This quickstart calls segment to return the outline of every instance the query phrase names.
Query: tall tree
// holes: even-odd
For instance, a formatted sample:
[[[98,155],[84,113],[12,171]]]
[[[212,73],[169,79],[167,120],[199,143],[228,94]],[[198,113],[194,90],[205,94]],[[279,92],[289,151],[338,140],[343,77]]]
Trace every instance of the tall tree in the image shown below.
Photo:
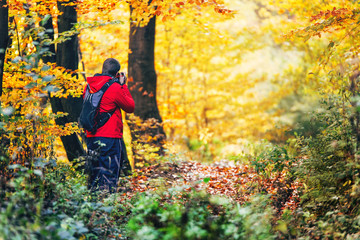
[[[8,8],[7,1],[5,0],[0,0],[0,97],[2,94],[3,70],[4,68],[5,57],[8,41]]]
[[[79,59],[78,54],[79,44],[77,35],[73,34],[67,41],[57,44],[56,61],[57,65],[65,68],[69,70],[74,71],[78,69]],[[51,98],[51,104],[53,112],[65,112],[69,114],[67,116],[56,119],[56,124],[61,125],[72,122],[77,122],[82,104],[82,99],[70,96],[67,98]],[[66,31],[70,31],[77,22],[77,17],[76,6],[70,4],[67,2],[58,1],[58,10],[63,13],[58,18],[58,32],[60,34]],[[84,149],[77,135],[74,132],[73,134],[61,137],[68,159],[71,161],[84,154]],[[69,2],[75,2],[74,0]]]
[[[136,124],[130,122],[130,127],[132,130],[132,141],[137,141],[144,144],[146,142],[139,137],[146,134],[152,138],[151,144],[155,145],[160,148],[159,154],[163,154],[162,144],[166,137],[162,125],[161,126],[162,120],[157,105],[156,98],[157,76],[155,70],[154,56],[155,38],[156,16],[153,16],[147,24],[143,26],[139,26],[136,22],[130,21],[130,26],[129,47],[130,51],[128,59],[128,74],[130,79],[129,84],[130,91],[135,101],[135,108],[134,115],[139,117],[143,121],[150,119],[156,119],[158,123],[144,131],[134,131]],[[135,162],[141,159],[136,159],[137,153],[134,151],[134,160]],[[130,7],[131,15],[134,9]]]
[[[7,1],[5,0],[1,0],[0,3],[0,97],[2,94],[3,70],[4,68],[5,58],[8,41],[8,8]],[[8,146],[8,138],[4,137],[5,135],[4,131],[1,128],[0,132],[1,136],[2,136],[0,146],[0,158],[2,158],[2,156],[6,156],[6,150]],[[4,175],[2,171],[5,169],[5,161],[1,161],[3,162],[0,165],[0,172],[3,177]],[[4,187],[5,182],[2,177],[0,180],[0,185],[1,183]]]

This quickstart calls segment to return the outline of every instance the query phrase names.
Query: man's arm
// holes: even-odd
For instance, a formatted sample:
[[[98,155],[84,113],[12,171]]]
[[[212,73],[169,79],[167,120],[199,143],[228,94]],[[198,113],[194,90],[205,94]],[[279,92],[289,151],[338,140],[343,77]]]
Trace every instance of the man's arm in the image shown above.
[[[133,113],[135,108],[135,104],[133,99],[131,95],[127,86],[126,84],[122,85],[116,84],[117,89],[118,88],[116,92],[118,93],[115,99],[116,105],[128,113]]]

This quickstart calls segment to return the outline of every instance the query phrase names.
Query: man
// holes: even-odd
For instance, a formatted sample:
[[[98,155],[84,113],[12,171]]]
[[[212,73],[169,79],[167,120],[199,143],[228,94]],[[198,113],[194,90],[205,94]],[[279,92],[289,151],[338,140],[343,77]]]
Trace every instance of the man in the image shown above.
[[[86,143],[90,154],[96,153],[98,156],[96,160],[92,162],[92,167],[90,171],[90,178],[89,187],[93,190],[105,190],[115,193],[120,172],[121,164],[121,150],[124,146],[122,141],[123,133],[123,127],[121,109],[128,113],[134,112],[135,104],[126,84],[126,76],[119,77],[120,64],[115,58],[109,58],[104,61],[102,69],[102,74],[95,74],[94,77],[88,77],[87,80],[91,92],[98,92],[104,84],[115,77],[119,78],[119,82],[115,82],[107,89],[102,98],[100,104],[100,112],[113,112],[109,120],[101,127],[97,129],[95,133],[86,132]]]

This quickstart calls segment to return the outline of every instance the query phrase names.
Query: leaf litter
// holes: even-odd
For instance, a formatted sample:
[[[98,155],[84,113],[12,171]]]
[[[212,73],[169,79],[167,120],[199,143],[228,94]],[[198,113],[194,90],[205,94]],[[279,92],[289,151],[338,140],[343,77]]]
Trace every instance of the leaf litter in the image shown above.
[[[160,163],[140,169],[136,169],[132,176],[122,179],[120,186],[120,191],[124,197],[131,198],[137,193],[148,191],[160,191],[165,189],[183,186],[184,190],[189,192],[193,190],[199,191],[204,190],[210,194],[226,197],[241,204],[248,202],[253,196],[260,193],[265,194],[270,194],[275,208],[281,212],[285,207],[294,211],[300,202],[298,188],[302,185],[298,182],[289,180],[286,176],[286,171],[279,174],[271,174],[267,177],[259,175],[251,166],[244,164],[238,164],[228,161],[222,161],[209,164],[204,164],[192,161],[184,161],[175,163]]]

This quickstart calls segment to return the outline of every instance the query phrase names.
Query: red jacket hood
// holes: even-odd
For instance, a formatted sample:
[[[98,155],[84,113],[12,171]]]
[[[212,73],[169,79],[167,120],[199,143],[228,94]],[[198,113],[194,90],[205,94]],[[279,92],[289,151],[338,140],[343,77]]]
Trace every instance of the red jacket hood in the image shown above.
[[[96,75],[93,77],[87,77],[87,82],[89,85],[92,92],[96,92],[100,90],[103,85],[111,79],[111,77],[106,75]]]

